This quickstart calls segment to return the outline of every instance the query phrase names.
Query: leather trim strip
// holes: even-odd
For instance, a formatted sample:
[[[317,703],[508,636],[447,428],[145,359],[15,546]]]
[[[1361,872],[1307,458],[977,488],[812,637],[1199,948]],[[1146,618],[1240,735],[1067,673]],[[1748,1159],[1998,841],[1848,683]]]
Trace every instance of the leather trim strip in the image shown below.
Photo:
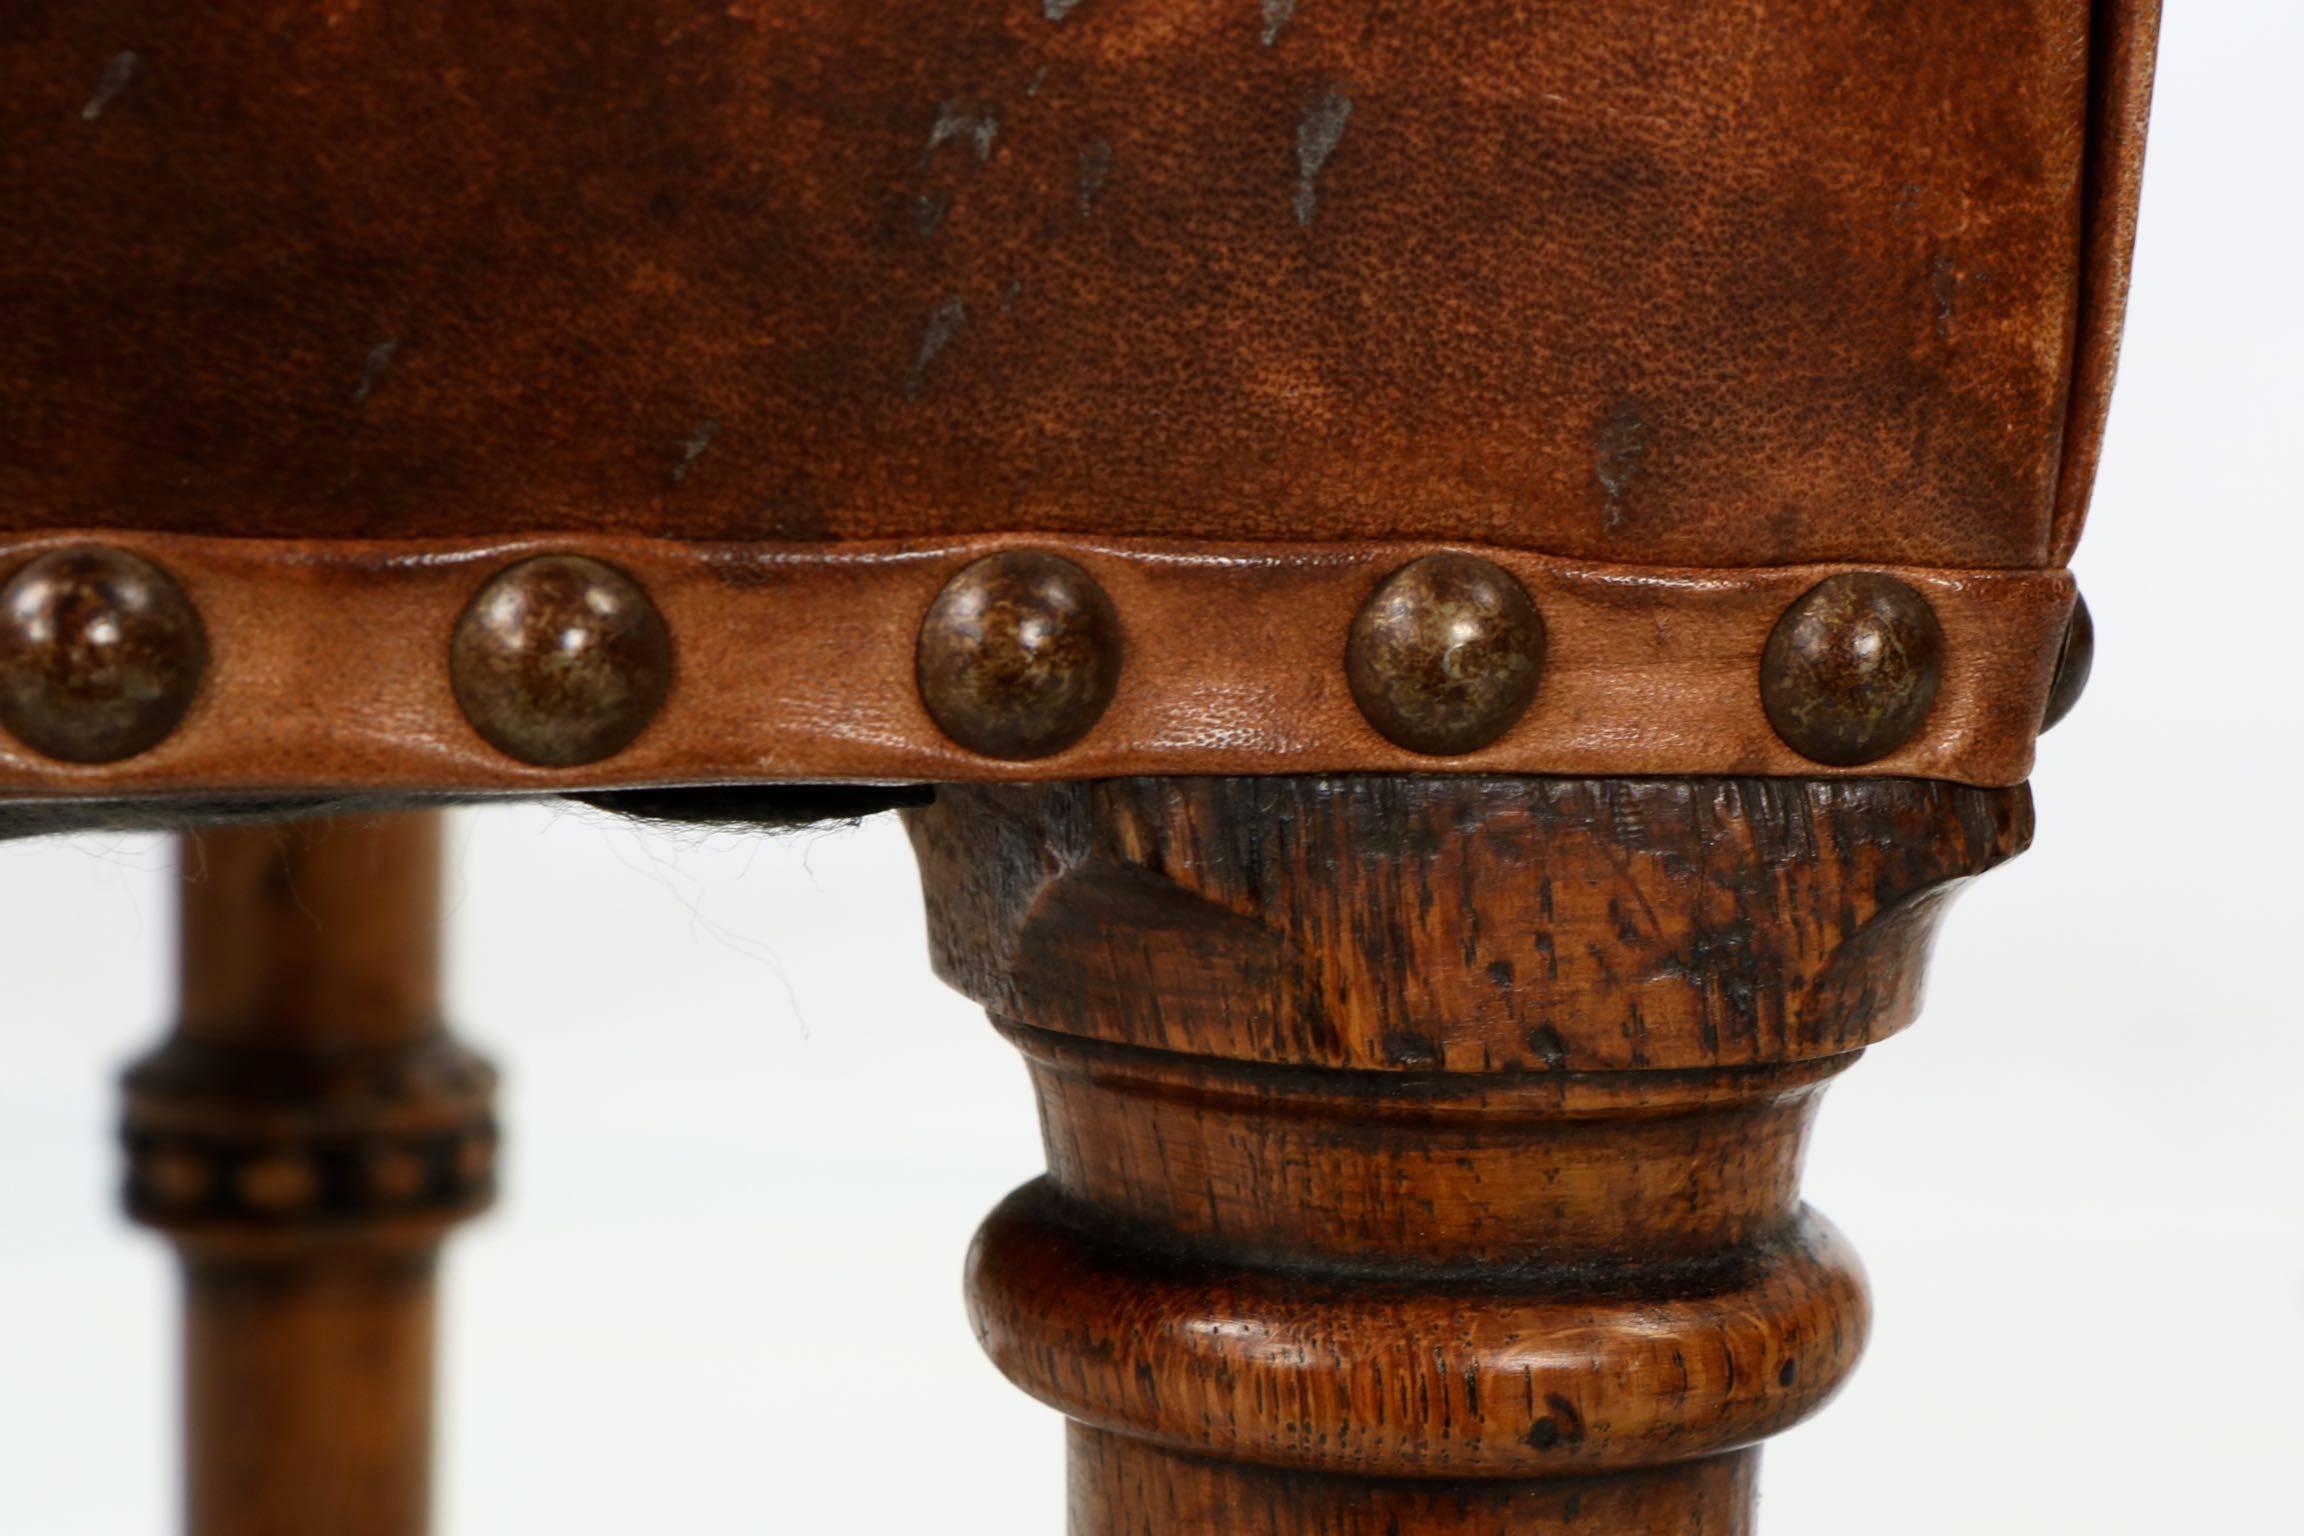
[[[58,533],[0,543],[0,571],[56,545],[95,541],[141,553],[175,575],[204,617],[210,656],[198,698],[174,735],[140,757],[97,767],[54,762],[0,739],[0,794],[79,797],[353,791],[546,792],[654,785],[794,781],[1058,780],[1130,775],[1402,771],[1598,775],[1917,776],[2003,786],[2024,778],[2074,589],[2069,574],[1831,565],[1709,570],[1609,566],[1457,544],[1210,544],[1005,536],[900,544],[720,544],[589,536],[440,542],[262,541],[168,535]],[[450,689],[448,639],[463,607],[486,577],[514,561],[544,552],[576,552],[616,564],[647,588],[672,630],[677,670],[665,707],[633,745],[605,761],[565,771],[528,767],[490,748],[466,722]],[[1118,614],[1126,655],[1110,709],[1076,746],[1034,762],[991,761],[952,744],[926,715],[913,682],[916,629],[944,582],[973,558],[1013,546],[1049,550],[1075,561],[1105,588]],[[1513,572],[1534,599],[1548,627],[1551,651],[1533,707],[1500,741],[1459,757],[1427,758],[1390,744],[1364,721],[1345,682],[1345,635],[1356,610],[1384,574],[1440,547],[1472,552]],[[1913,741],[1861,769],[1831,770],[1793,753],[1768,726],[1756,678],[1762,647],[1781,610],[1825,576],[1847,569],[1882,569],[1919,589],[1934,607],[1948,642],[1942,689]]]

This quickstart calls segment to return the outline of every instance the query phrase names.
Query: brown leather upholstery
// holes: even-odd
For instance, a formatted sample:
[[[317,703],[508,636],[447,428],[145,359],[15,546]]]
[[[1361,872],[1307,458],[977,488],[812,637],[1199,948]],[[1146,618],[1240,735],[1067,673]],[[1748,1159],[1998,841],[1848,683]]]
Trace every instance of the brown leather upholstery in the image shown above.
[[[1919,569],[1953,641],[1945,698],[1907,752],[1870,769],[2009,783],[2023,774],[2071,591],[2062,566],[2085,509],[2121,313],[2157,5],[2151,0],[1962,0],[1914,6],[1327,0],[770,0],[708,8],[661,0],[191,6],[167,0],[23,0],[0,24],[0,526],[8,565],[59,531],[203,536],[162,550],[216,632],[207,693],[178,738],[142,760],[85,770],[0,751],[0,783],[16,788],[530,784],[446,712],[445,625],[489,568],[470,548],[515,535],[664,572],[670,614],[686,689],[630,754],[580,773],[583,782],[1392,767],[1411,760],[1357,720],[1333,663],[1353,606],[1391,562],[1442,544],[1499,553],[1548,602],[1555,661],[1529,719],[1462,767],[1565,772],[1817,771],[1769,735],[1745,679],[1796,566]],[[905,642],[935,585],[891,575],[894,549],[1014,534],[1113,571],[1130,668],[1110,717],[1076,749],[1027,768],[978,762],[945,742],[904,694]]]

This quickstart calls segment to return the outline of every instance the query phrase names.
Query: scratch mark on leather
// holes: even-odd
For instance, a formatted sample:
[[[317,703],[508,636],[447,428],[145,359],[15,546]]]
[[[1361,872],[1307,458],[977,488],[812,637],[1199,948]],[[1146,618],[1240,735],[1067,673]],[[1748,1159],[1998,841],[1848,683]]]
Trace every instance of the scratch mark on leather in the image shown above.
[[[930,177],[939,150],[947,144],[957,144],[970,151],[978,168],[987,162],[995,146],[1001,125],[991,109],[954,99],[941,102],[918,161],[921,177]],[[957,195],[953,186],[929,186],[913,198],[913,224],[921,238],[931,238],[941,226]]]
[[[950,187],[936,187],[920,193],[914,202],[914,221],[917,232],[924,238],[934,235],[952,204],[954,193]]]
[[[931,316],[924,330],[917,355],[906,381],[904,392],[907,398],[916,398],[924,384],[930,366],[965,325],[967,317],[966,301],[956,296],[943,301]]]
[[[1098,138],[1080,152],[1077,179],[1079,209],[1083,218],[1090,216],[1111,172],[1114,151],[1108,142]]]
[[[1956,263],[1950,255],[1939,254],[1931,266],[1930,291],[1934,306],[1934,325],[1938,339],[1949,339],[1963,280]]]
[[[83,121],[96,121],[132,79],[141,62],[138,54],[131,49],[115,55],[106,65],[90,98],[79,113]]]
[[[1063,22],[1084,0],[1043,0],[1043,14],[1049,22]]]
[[[717,421],[707,419],[698,426],[684,445],[679,458],[670,473],[670,481],[676,485],[684,480],[694,465],[710,445],[718,429]]]
[[[1354,106],[1350,99],[1331,86],[1307,107],[1298,124],[1297,153],[1299,176],[1294,198],[1294,211],[1299,224],[1309,226],[1318,203],[1317,183],[1320,173],[1339,144]]]
[[[356,404],[364,403],[378,386],[389,367],[400,345],[398,339],[389,339],[374,347],[366,356],[359,376],[351,395],[352,402]]]
[[[1269,47],[1275,43],[1293,16],[1296,0],[1261,0],[1262,27],[1261,38],[1263,45]]]
[[[1000,124],[991,110],[972,106],[956,99],[939,103],[937,116],[931,130],[923,161],[948,141],[962,140],[973,148],[977,162],[982,165],[990,156],[999,131]]]
[[[1619,407],[1600,427],[1595,436],[1595,474],[1606,496],[1602,519],[1602,530],[1612,532],[1622,528],[1627,516],[1622,502],[1641,466],[1648,449],[1650,426],[1636,405],[1628,404]]]

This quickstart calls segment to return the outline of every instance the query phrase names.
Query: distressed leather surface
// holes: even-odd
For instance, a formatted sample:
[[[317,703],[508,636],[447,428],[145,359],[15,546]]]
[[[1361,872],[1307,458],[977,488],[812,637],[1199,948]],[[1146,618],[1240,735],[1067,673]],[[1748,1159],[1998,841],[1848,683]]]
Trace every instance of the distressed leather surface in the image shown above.
[[[2118,325],[2121,176],[2103,178],[2113,213],[2087,220],[2091,77],[2137,47],[2148,8],[2128,0],[1772,0],[1295,0],[832,0],[317,1],[15,0],[0,25],[0,518],[8,527],[107,526],[274,536],[432,537],[549,529],[806,541],[1035,530],[1182,538],[1458,538],[1634,564],[1762,565],[1817,560],[2007,567],[2048,565],[2085,489],[2086,442],[2064,443],[2081,314],[2097,347]],[[2140,126],[2115,108],[2098,119],[2112,167]]]
[[[184,736],[129,764],[71,771],[0,744],[0,786],[36,793],[517,787],[544,776],[486,754],[448,712],[441,625],[482,550],[572,548],[635,561],[680,631],[683,687],[739,706],[668,714],[587,783],[1428,767],[1367,730],[1342,690],[1341,619],[1392,559],[1463,544],[1504,559],[1571,618],[1537,710],[1497,747],[1447,765],[1493,772],[1818,772],[1759,726],[1747,651],[1804,580],[1843,566],[1898,570],[1943,609],[1957,680],[1911,746],[1868,770],[2008,783],[2025,772],[2100,438],[2125,294],[2158,0],[1423,0],[762,0],[705,7],[676,1],[14,0],[0,16],[0,525],[20,553],[67,529],[163,552],[225,642]],[[907,583],[959,549],[1022,539],[1112,566],[1136,689],[1079,749],[1024,768],[972,760],[925,724],[898,655],[928,596]],[[734,569],[791,587],[781,605],[737,602]],[[761,654],[810,681],[742,688]]]

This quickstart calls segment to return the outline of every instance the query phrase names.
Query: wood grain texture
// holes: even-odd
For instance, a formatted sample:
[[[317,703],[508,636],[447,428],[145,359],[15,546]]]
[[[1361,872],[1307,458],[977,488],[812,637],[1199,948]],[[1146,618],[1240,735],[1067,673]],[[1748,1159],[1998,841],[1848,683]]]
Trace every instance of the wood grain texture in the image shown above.
[[[1639,1475],[1475,1480],[1343,1478],[1216,1462],[1073,1424],[1068,1436],[1070,1536],[1141,1536],[1148,1531],[1214,1536],[1611,1536],[1752,1536],[1757,1452],[1731,1453]]]
[[[439,827],[436,815],[412,814],[187,833],[182,845],[181,1016],[172,1037],[128,1073],[126,1129],[131,1213],[169,1234],[184,1258],[186,1532],[199,1536],[422,1536],[429,1519],[436,1250],[450,1225],[482,1208],[493,1193],[492,1072],[444,1033],[438,1008]]]
[[[1453,1280],[1404,1268],[1381,1274],[1311,1267],[1235,1270],[1095,1229],[1094,1215],[1054,1184],[1027,1186],[992,1215],[978,1235],[969,1268],[969,1294],[979,1340],[1011,1380],[1079,1422],[1222,1459],[1361,1475],[1527,1476],[1569,1470],[1625,1470],[1748,1446],[1807,1417],[1839,1388],[1861,1352],[1870,1322],[1860,1267],[1827,1222],[1804,1211],[1713,1264],[1564,1266]]]
[[[1811,1059],[1881,1040],[1911,1021],[1934,917],[1959,882],[2015,855],[2031,838],[2030,794],[1914,781],[1431,778],[1126,779],[1084,785],[951,787],[911,823],[931,891],[930,950],[940,976],[1002,1017],[1048,1031],[1199,1056],[1393,1072],[1684,1069]]]
[[[184,1433],[184,1530],[191,1536],[423,1536],[430,1525],[437,1280],[429,1256],[403,1256],[366,1263],[189,1263],[185,1275]]]
[[[986,1220],[970,1258],[968,1297],[980,1341],[1011,1380],[1071,1418],[1074,1536],[1257,1531],[1277,1536],[1749,1533],[1754,1445],[1819,1409],[1853,1370],[1870,1321],[1861,1266],[1798,1192],[1809,1125],[1828,1080],[1912,1017],[1931,930],[1958,885],[2021,850],[2031,830],[2027,795],[1910,781],[1595,781],[1433,777],[1131,781],[947,788],[907,817],[928,885],[932,952],[942,975],[985,1004],[1028,1060],[1049,1167]]]

